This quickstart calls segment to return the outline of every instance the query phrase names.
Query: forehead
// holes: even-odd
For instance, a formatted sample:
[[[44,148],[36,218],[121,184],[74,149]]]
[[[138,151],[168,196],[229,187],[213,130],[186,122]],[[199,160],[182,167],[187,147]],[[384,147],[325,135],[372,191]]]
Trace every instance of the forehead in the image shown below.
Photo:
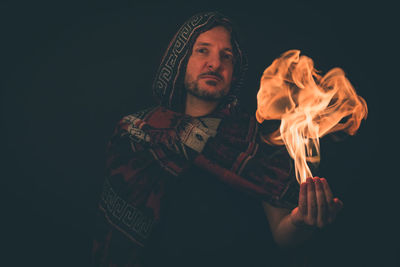
[[[195,45],[207,44],[212,45],[219,45],[225,47],[223,48],[228,48],[232,49],[231,42],[231,36],[230,32],[224,27],[222,26],[218,26],[200,34],[196,40]]]

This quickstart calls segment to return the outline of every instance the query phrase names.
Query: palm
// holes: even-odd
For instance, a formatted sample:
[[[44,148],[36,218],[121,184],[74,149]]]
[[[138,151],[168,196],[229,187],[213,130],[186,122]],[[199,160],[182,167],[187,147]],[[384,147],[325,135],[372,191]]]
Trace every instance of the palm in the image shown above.
[[[308,226],[321,228],[330,223],[332,223],[335,218],[337,213],[341,210],[343,203],[338,198],[334,198],[327,182],[325,178],[314,177],[316,178],[308,178],[307,181],[300,185],[299,204],[290,214],[292,222],[297,226]]]

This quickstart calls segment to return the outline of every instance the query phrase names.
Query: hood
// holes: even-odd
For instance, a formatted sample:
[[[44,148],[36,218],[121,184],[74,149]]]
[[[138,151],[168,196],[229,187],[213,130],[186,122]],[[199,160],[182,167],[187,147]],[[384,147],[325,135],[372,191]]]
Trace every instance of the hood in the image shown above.
[[[236,104],[238,93],[243,84],[245,73],[247,69],[247,59],[240,48],[237,36],[231,20],[227,17],[218,12],[207,12],[197,14],[193,16],[182,25],[171,41],[162,59],[153,83],[153,93],[160,105],[179,112],[183,112],[184,103],[186,92],[184,85],[184,78],[187,62],[190,56],[193,45],[196,39],[201,33],[221,24],[225,25],[232,29],[231,34],[231,43],[233,50],[235,61],[233,76],[235,78],[232,82],[228,96],[223,104]]]

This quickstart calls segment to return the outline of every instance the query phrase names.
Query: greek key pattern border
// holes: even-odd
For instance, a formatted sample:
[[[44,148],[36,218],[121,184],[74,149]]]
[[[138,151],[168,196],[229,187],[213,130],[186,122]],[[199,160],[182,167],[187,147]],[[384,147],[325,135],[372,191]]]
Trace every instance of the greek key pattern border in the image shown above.
[[[147,240],[151,232],[154,221],[154,219],[145,214],[139,209],[130,204],[118,195],[111,185],[108,178],[106,178],[103,187],[100,204],[100,208],[105,214],[106,219],[116,228],[132,240],[141,245]]]
[[[158,73],[157,78],[155,82],[155,89],[158,95],[165,95],[169,84],[172,78],[177,70],[176,65],[183,53],[182,53],[189,41],[191,36],[196,28],[207,23],[210,18],[216,14],[212,12],[201,15],[199,14],[192,17],[191,20],[184,24],[180,29],[178,33],[172,41],[170,47],[172,47],[163,59],[160,67]]]

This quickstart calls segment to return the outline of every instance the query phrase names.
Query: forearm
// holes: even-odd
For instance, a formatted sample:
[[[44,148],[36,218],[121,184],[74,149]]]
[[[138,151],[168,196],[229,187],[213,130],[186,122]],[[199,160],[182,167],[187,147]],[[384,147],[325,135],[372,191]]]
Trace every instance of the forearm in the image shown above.
[[[320,229],[331,223],[342,208],[343,204],[338,198],[334,198],[327,182],[326,179],[317,177],[313,178],[307,178],[307,182],[300,184],[299,201],[298,206],[292,210],[276,207],[264,201],[263,206],[268,219],[273,236],[277,244],[282,247],[288,248],[292,248],[303,244],[313,236],[317,229]]]

